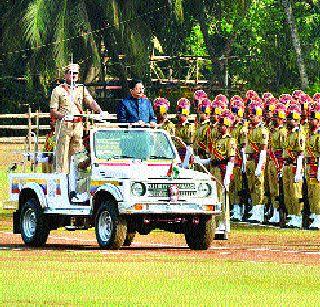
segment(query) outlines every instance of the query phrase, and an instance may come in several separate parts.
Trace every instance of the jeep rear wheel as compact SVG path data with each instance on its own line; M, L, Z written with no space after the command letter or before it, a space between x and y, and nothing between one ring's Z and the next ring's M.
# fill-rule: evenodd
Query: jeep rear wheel
M185 234L186 243L187 243L191 250L206 250L210 247L213 240L215 236L215 219L211 217L201 217L198 223L190 223L187 228Z
M119 249L123 244L126 237L127 231L127 223L125 219L119 215L117 207L114 201L107 200L102 202L98 211L96 215L95 224L96 239L100 247L104 249Z
M43 246L46 242L50 231L47 220L43 212L43 210L40 206L38 200L34 198L30 198L24 203L21 209L20 214L20 222L21 236L26 245L36 247Z

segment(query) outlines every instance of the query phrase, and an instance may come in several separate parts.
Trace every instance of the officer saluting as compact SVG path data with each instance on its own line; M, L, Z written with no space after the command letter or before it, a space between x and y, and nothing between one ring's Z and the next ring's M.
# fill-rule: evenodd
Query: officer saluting
M73 117L73 115L81 114L83 111L83 102L85 102L89 108L98 113L102 112L100 106L97 104L88 91L83 85L76 84L79 78L79 64L71 64L65 67L65 83L57 86L52 92L50 104L51 116L57 120L56 125L56 136L57 140L56 153L56 160L55 171L58 172L69 173L69 166L70 158L73 154L82 150L83 148L83 141L82 143L83 132L82 117Z

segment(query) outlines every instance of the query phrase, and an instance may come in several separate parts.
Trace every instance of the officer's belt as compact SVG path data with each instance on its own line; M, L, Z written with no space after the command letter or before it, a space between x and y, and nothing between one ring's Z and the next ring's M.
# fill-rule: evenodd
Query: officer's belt
M81 123L82 122L82 118L80 117L75 117L74 119L70 120L65 120L66 123Z
M318 165L318 158L314 157L306 157L305 160L306 158L306 163L309 164Z
M297 159L290 158L286 158L284 159L285 165L296 165L297 161Z
M229 161L229 159L225 158L227 159L215 159L211 160L211 166L214 167L218 167L222 165L227 165Z
M277 149L279 150L275 150L273 151L275 158L279 159L283 158L283 149Z
M247 160L253 160L258 161L259 159L259 155L261 154L257 153L248 153L247 156Z

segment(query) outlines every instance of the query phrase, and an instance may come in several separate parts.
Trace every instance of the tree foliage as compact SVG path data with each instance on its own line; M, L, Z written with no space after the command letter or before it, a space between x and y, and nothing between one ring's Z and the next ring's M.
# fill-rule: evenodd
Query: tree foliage
M24 77L27 83L26 91L41 93L41 97L48 92L52 80L62 74L60 68L67 64L72 53L75 61L80 63L86 81L99 80L104 79L103 68L104 56L110 56L106 71L108 77L125 79L138 76L148 82L150 75L149 55L153 52L155 37L164 54L173 56L186 55L206 56L211 60L209 64L201 65L201 77L224 86L225 70L228 65L231 86L241 85L245 88L253 88L261 92L268 90L278 93L301 86L297 58L297 53L292 40L292 32L281 0L243 0L239 1L221 0L172 0L140 1L110 0L105 1L71 0L54 1L50 0L35 0L17 1L9 0L0 2L2 14L0 33L1 38L0 53L0 82L8 87L8 81L15 88L14 80L18 77ZM320 78L320 40L319 35L320 7L319 0L307 0L303 1L289 1L301 46L301 52L309 79L311 92L317 91ZM170 66L177 78L183 78L186 72L179 61L174 58L171 62L162 65L163 69ZM119 60L119 54L126 54L125 60Z

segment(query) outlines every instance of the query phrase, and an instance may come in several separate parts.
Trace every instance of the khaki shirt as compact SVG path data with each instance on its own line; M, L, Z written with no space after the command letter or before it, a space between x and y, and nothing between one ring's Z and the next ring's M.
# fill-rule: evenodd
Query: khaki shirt
M188 123L182 124L179 123L175 125L175 136L181 138L184 143L188 144L188 145L193 143L194 136L194 132L195 128L194 129L194 124L190 123L186 122Z
M175 126L172 122L168 120L169 121L164 122L160 127L160 129L164 129L166 131L171 135L174 136L175 134Z
M284 149L286 148L287 138L287 128L283 126L275 128L273 128L272 132L270 135L270 148L273 150L277 150Z
M193 146L194 150L196 150L200 147L201 149L206 150L207 140L207 134L208 130L210 127L210 122L208 121L199 124L195 130L194 138L194 142Z
M304 152L305 150L306 137L302 130L298 128L295 128L288 133L286 150L285 155L285 157L289 157L291 156L290 153L297 153Z
M73 115L81 113L83 108L83 101L90 106L94 101L92 97L88 91L87 88L82 85L77 85L73 91L70 91L70 87L66 84L61 84L54 89L51 96L50 107L52 109L57 109L60 113L64 115L68 114Z
M228 159L235 156L236 152L236 143L235 139L230 136L230 134L225 134L225 135L218 137L213 144L213 148L211 158L215 160Z
M306 146L306 156L312 158L319 158L320 156L320 130L315 130L317 131L310 131L309 135L307 139Z
M247 137L247 140L246 153L256 153L260 152L261 148L261 145L268 145L269 137L269 132L267 128L262 124L260 124L257 126L249 129Z

